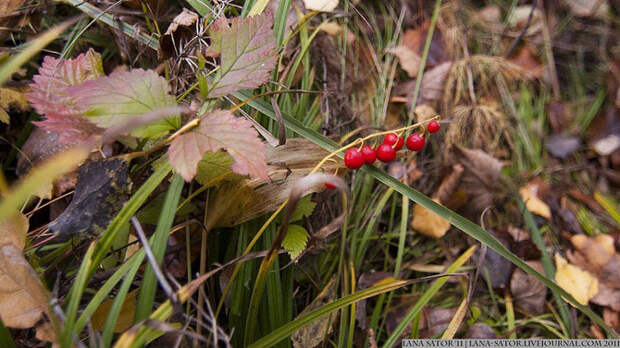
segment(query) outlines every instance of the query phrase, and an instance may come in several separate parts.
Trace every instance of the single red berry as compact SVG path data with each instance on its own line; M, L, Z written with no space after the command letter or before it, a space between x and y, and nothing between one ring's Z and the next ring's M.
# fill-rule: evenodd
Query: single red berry
M357 169L361 167L362 167L365 162L364 155L363 157L362 153L355 148L350 148L345 152L344 161L346 166L350 169Z
M425 139L421 134L416 132L417 133L413 133L408 136L406 141L406 145L409 150L415 151L419 151L423 149L425 144Z
M327 182L324 183L324 184L326 188L332 190L336 189L336 186L331 183Z
M430 124L427 125L427 129L430 133L434 133L440 130L440 124L435 120L432 121L428 123Z
M384 138L383 143L393 146L396 144L394 148L395 148L396 151L400 150L403 146L404 144L404 140L401 136L400 138L396 133L389 133L391 134L387 134Z
M375 162L376 160L376 152L373 148L368 145L366 145L361 148L361 152L364 158L366 164L371 164Z
M392 146L392 145L386 143L382 143L377 149L376 154L378 159L383 162L389 162L393 161L396 157L396 151Z

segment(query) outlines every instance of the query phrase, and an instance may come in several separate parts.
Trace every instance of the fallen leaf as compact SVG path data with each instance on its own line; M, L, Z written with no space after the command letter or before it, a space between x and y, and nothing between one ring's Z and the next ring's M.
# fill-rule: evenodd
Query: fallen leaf
M5 326L12 328L30 328L40 321L44 312L48 311L49 296L40 281L36 273L25 259L22 253L25 243L28 226L28 220L25 216L20 214L8 219L0 226L0 317Z
M528 20L528 18L532 10L532 5L523 5L515 8L511 13L507 20L510 27L514 32L520 32L525 26ZM534 35L542 31L543 25L543 19L542 12L537 8L535 8L531 19L526 31L525 30L525 35L529 36Z
M273 14L266 12L262 14L247 18L238 17L230 19L224 17L213 23L210 33L212 42L208 53L215 54L219 53L221 57L221 64L215 76L214 84L210 86L209 97L214 98L224 96L239 90L256 88L270 80L270 72L274 69L277 60L276 41L272 27L273 23Z
M469 328L464 338L471 339L496 339L497 336L492 328L486 324L482 323L475 323Z
M422 56L428 33L430 26L430 20L427 20L414 29L408 29L404 32L400 46L407 48L413 53L419 57ZM448 60L446 49L444 45L443 38L441 31L436 28L433 35L427 57L427 67L431 68Z
M421 84L419 102L421 103L438 100L440 99L442 94L445 80L452 67L452 62L446 62L438 65L424 74Z
M544 202L537 197L539 187L537 183L531 182L519 190L521 198L525 204L526 208L531 212L535 214L543 217L547 219L551 219L551 212L549 206Z
M17 174L21 176L27 174L32 167L73 146L68 142L61 142L59 133L41 128L37 127L31 133L19 152L17 168ZM64 176L59 178L50 186L43 191L38 193L39 197L48 199L72 189L77 181L77 170Z
M77 183L72 201L62 214L49 224L48 228L60 239L65 240L75 236L82 238L91 238L97 236L106 229L109 223L116 215L128 198L131 182L127 174L128 163L121 159L107 159L88 162L79 168Z
M208 229L215 227L227 227L236 225L275 210L285 200L289 198L289 191L297 181L306 176L322 158L330 153L307 140L302 138L287 139L287 144L276 147L266 147L266 155L267 169L271 182L266 184L262 179L246 179L224 183L214 189L210 197L206 224ZM339 168L344 168L343 161L327 162L322 168L328 173L334 172ZM311 192L323 190L323 186Z
M611 133L611 134L602 137L592 142L591 146L596 152L600 156L608 156L610 155L620 148L620 134Z
M573 121L573 117L570 109L566 102L554 100L547 105L547 116L552 128L555 133L562 133Z
M265 159L264 145L258 137L258 134L250 122L242 118L235 117L230 111L218 109L203 117L196 128L175 138L168 149L168 153L170 162L177 172L187 181L191 181L196 174L199 162L203 159L205 152L216 153L220 150L225 150L235 161L231 167L234 172L241 175L248 175L259 178L265 181L269 181Z
M604 308L603 313L603 317L605 324L612 328L613 328L617 331L620 331L620 316L618 312L616 311L611 310L607 308Z
M544 313L545 307L545 303L547 292L547 288L539 279L532 275L526 273L520 269L516 269L513 273L510 282L510 290L516 305L527 313L535 316ZM545 273L541 263L538 261L526 261L527 264L542 274Z
M481 277L484 277L489 282L491 287L495 289L499 288L502 289L509 287L510 278L514 265L505 258L490 248L487 248L485 252L481 249L477 250L473 257L476 263L482 267L483 272L481 273ZM508 239L492 230L488 231L494 237L510 251L511 247ZM480 258L484 254L484 258L481 262ZM488 274L488 280L486 277Z
M554 135L549 135L545 140L545 148L555 157L562 159L564 159L573 153L580 148L581 142L579 138L574 136Z
M313 11L327 12L331 12L335 10L335 9L338 5L339 1L337 0L303 0L306 9Z
M564 0L563 2L568 6L573 14L578 17L584 17L605 18L609 11L609 5L607 0Z
M194 25L199 19L198 14L185 8L183 8L182 12L175 17L159 40L158 53L159 59L166 59L172 57L178 53L179 48L178 46L185 40L190 40L192 35L196 35Z
M430 237L437 238L442 238L450 228L450 224L448 221L422 206L418 204L414 207L413 217L411 223L412 228L420 233ZM433 200L439 203L437 199Z
M21 250L25 247L26 239L26 235L29 227L29 223L28 218L24 215L20 213L7 219L7 220L0 224L0 245L5 245L10 244Z
M338 312L336 314L328 315L322 317L303 327L296 331L291 335L291 339L295 348L313 348L319 346L325 339L329 335L333 332L333 325L337 322ZM336 298L337 283L334 276L329 280L327 284L317 296L298 316L298 317L311 312L331 302Z
M575 265L569 264L560 254L555 254L556 272L555 279L559 286L561 287L575 298L580 304L585 305L598 293L598 280L590 273L581 269Z
M575 235L571 237L571 241L577 252L568 252L567 257L571 263L595 275L598 280L598 293L590 300L594 303L612 308L615 311L620 311L620 273L617 272L620 267L620 254L616 253L613 237L602 234L595 237L588 237L584 235Z
M128 292L123 303L115 325L113 331L117 333L123 332L130 328L133 324L134 316L136 308L136 296L138 292L138 289ZM91 322L94 330L101 331L104 329L107 318L112 307L115 301L115 299L110 298L105 301L96 309L91 318Z
M510 62L524 69L524 72L529 75L530 78L542 78L543 76L544 68L540 60L528 46L524 46L516 52L513 56L509 58Z
M50 56L44 57L43 62L38 72L33 78L34 83L30 85L31 92L26 95L29 101L38 113L46 116L45 120L34 123L45 129L59 132L61 141L73 142L77 139L85 139L92 134L99 134L101 130L88 120L80 116L87 110L88 106L77 101L70 91L71 86L76 86L86 81L95 79L104 75L101 56L90 48L86 53L81 54L73 59L57 59Z
M456 160L464 166L465 170L461 180L461 188L466 192L468 204L467 209L478 214L484 210L485 208L494 204L495 200L503 196L505 189L500 180L501 172L504 165L502 162L483 151L478 149L468 149L460 146L456 146L457 151Z
M398 57L401 68L406 71L409 77L413 78L417 76L419 71L421 61L421 57L406 46L400 45L399 46L389 49L388 52L393 54Z

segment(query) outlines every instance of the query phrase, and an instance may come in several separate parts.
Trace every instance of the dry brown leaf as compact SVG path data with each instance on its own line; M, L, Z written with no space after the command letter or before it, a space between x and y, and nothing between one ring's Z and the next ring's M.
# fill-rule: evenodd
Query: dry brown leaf
M328 152L307 140L302 138L287 139L287 144L273 148L266 145L266 157L271 183L265 183L258 179L249 179L232 182L220 186L211 195L209 201L209 213L207 217L207 228L233 226L275 210L284 200L288 199L290 190L296 181L306 176L322 158L326 156ZM328 162L322 168L327 173L333 173L338 168L344 168L342 161Z
M8 219L4 223L0 224L0 245L4 245L9 244L13 245L22 251L25 246L27 232L29 227L29 223L28 218L22 214L18 214Z
M117 333L124 332L132 326L136 307L136 296L138 292L138 288L126 294L126 295L113 331ZM107 318L114 303L115 299L107 299L96 309L91 318L91 322L94 329L101 332L104 329Z
M20 7L23 1L24 0L4 0L0 2L0 25L4 25L4 17L8 17L12 15L16 9L17 10Z
M443 90L445 80L452 67L452 62L446 62L438 65L430 70L426 71L422 79L420 92L420 96L421 102L425 102L438 100L441 98Z
M388 52L393 54L398 57L401 68L406 71L409 77L413 78L418 75L421 61L421 57L416 53L407 47L403 45L399 45L399 46L389 49L388 48Z
M333 326L336 322L337 314L325 316L307 325L296 331L291 335L291 339L295 348L313 348L321 344L325 339L325 337L333 332ZM298 315L301 316L323 306L328 303L332 302L336 298L337 282L335 281L335 277L332 277L326 286L312 302Z
M448 221L437 215L433 212L418 204L414 207L413 218L411 222L411 227L422 234L435 238L441 238L450 229L450 224ZM434 200L439 203L437 199Z
M327 12L331 12L335 10L335 9L338 5L339 1L337 0L303 0L306 9L314 11Z
M532 50L527 46L523 46L520 50L513 55L509 60L512 63L524 69L527 75L528 74L530 78L542 78L544 69L542 63Z
M551 211L548 205L537 197L539 185L534 182L529 182L526 186L522 187L519 191L521 198L525 204L527 209L531 212L535 214L546 218L547 219L551 219Z
M520 269L516 269L513 273L511 278L510 287L516 306L522 309L529 314L535 315L542 314L544 310L545 301L547 293L547 288L541 281L534 276L526 273ZM542 274L544 274L544 270L541 263L538 261L526 261L527 264Z
M194 25L199 19L199 15L183 7L182 12L175 17L168 27L164 35L161 36L159 43L158 55L160 59L164 59L172 57L179 53L181 43L187 39L195 35Z
M560 254L555 254L556 272L555 279L559 286L561 287L575 298L580 304L585 305L597 294L599 290L598 281L592 274L574 265L570 264Z
M564 2L571 10L574 15L578 17L587 17L604 18L609 11L609 5L607 0L564 0Z
M16 328L29 328L35 325L42 317L43 313L48 310L49 297L47 291L45 290L36 273L25 259L20 248L12 244L5 244L0 247L0 316L3 322L7 327Z

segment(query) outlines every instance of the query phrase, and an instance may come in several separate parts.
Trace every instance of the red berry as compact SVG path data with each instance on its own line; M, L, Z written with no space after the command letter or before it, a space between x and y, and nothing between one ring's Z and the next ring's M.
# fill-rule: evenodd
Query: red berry
M427 129L430 133L434 133L438 131L439 131L440 127L439 123L436 121L434 120L428 123L430 124L427 125Z
M326 188L332 190L336 189L336 186L331 183L327 182L324 183L324 184Z
M390 133L385 136L383 142L384 144L388 144L392 146L396 143L395 150L397 151L401 149L403 147L404 143L404 138L400 137L395 133Z
M396 151L392 146L392 145L386 143L382 143L377 149L376 154L378 159L383 162L389 162L393 161L396 157Z
M416 132L417 133L413 133L408 136L406 141L406 145L409 150L415 151L419 151L423 149L425 144L425 139L421 134Z
M357 169L361 167L362 167L365 162L364 157L360 151L359 151L355 148L351 148L346 151L344 158L345 165L350 169Z
M376 159L376 153L374 149L368 145L366 145L361 148L361 152L364 158L365 162L365 163L370 164L374 163Z

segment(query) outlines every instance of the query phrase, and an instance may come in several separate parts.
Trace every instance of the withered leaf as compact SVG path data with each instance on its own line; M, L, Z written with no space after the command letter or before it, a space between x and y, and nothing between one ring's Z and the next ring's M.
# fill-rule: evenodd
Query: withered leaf
M544 306L547 293L547 288L543 283L534 276L526 273L520 269L516 269L513 273L510 284L510 289L515 301L516 306L522 309L526 312L533 315L538 315L544 313ZM527 261L526 263L542 274L544 274L544 270L541 263L538 261Z
M561 287L573 296L580 304L585 305L599 292L598 281L591 273L569 263L560 254L555 254L556 272L555 279L559 286Z
M475 252L474 258L483 268L481 273L482 277L488 275L490 283L493 288L506 288L509 283L511 273L514 267L512 263L490 248L487 248L484 254L484 260L479 260L483 253L481 249ZM503 236L489 229L489 233L498 239L506 248L510 249L510 242Z
M183 8L182 12L175 17L168 27L166 31L159 40L158 53L158 57L161 59L166 59L172 57L177 52L178 46L182 44L183 40L190 40L192 35L195 35L195 30L193 30L193 26L199 19L198 14L185 8Z
M88 238L96 236L107 228L108 224L120 210L127 199L131 186L131 182L127 174L128 163L121 159L106 159L97 161L88 162L81 167L78 172L78 179L73 199L65 211L54 221L47 226L61 240L77 236L81 238Z
M333 330L333 326L336 321L337 315L336 313L335 315L325 316L303 327L292 334L291 339L295 348L307 347L312 348L316 347L324 341L326 335L330 334ZM332 302L336 298L337 282L335 281L335 277L332 277L328 283L312 302L299 315L303 315L323 306L328 303Z

